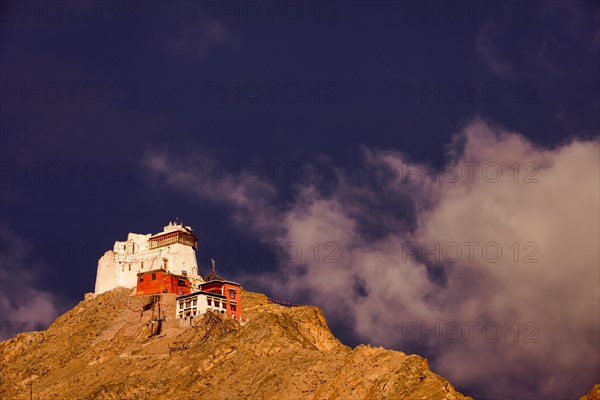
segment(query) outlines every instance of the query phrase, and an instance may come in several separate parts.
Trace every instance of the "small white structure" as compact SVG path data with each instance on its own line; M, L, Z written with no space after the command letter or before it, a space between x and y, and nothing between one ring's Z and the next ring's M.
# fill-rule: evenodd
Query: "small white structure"
M118 287L133 288L137 286L137 273L162 268L171 273L188 277L193 287L201 283L202 279L198 272L196 256L195 252L198 246L196 237L191 227L185 226L179 222L170 222L160 233L154 235L129 233L126 241L119 241L115 242L113 249L108 251L99 259L95 289L95 294L99 294Z
M225 296L214 293L202 292L196 292L186 295L177 297L177 301L176 316L183 319L192 318L203 314L210 310L216 313L226 314L227 300Z

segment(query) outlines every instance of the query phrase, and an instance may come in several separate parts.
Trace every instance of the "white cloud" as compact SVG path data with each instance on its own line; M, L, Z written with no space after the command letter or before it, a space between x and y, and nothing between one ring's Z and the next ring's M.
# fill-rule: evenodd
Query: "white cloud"
M230 207L233 222L242 226L261 232L269 231L274 228L275 221L268 217L272 200L276 195L276 189L267 182L242 179L238 176L232 176L225 173L223 164L205 151L198 151L186 158L167 152L153 152L145 154L143 162L152 172L164 179L167 184L176 189L193 193L199 198L205 201Z
M254 221L245 221L267 240L298 243L306 254L300 262L283 263L278 272L257 276L249 272L245 280L267 288L273 295L292 300L304 300L322 307L330 320L346 321L360 340L404 350L410 347L428 350L432 356L432 368L459 386L475 388L490 396L556 399L580 395L597 379L599 369L598 346L600 305L598 244L600 240L599 142L578 140L553 149L540 149L522 136L475 120L455 137L449 151L448 165L463 166L460 180L436 180L406 171L426 170L426 166L410 164L410 168L401 154L387 150L365 149L361 167L369 174L364 178L341 170L338 188L325 194L310 185L300 187L288 208L274 207L277 192L269 185L253 191L248 183L199 188L177 163L152 163L171 185L194 192L201 199L219 198L233 208L233 221L242 221L239 212ZM439 250L440 263L411 255L406 246L409 242L427 250L452 244L460 248L463 255L454 263ZM334 243L338 262L323 262L330 249L315 258L310 246ZM454 333L442 329L458 324L463 336L453 343ZM488 261L495 249L500 248L503 254L498 262ZM465 243L478 242L471 261ZM502 336L494 344L495 326L502 328ZM434 330L423 339L421 326ZM439 340L435 340L435 322L440 323ZM478 324L469 341L470 322ZM514 261L516 242L519 248L518 261ZM494 183L497 167L503 174ZM525 256L539 261L525 264ZM467 163L472 166L474 174L469 177ZM485 333L481 329L487 323L493 323ZM418 327L418 334L410 334L413 327ZM481 252L486 243L490 253Z
M37 330L46 328L61 312L56 296L39 288L40 283L36 275L43 271L47 266L26 259L24 249L34 248L4 225L0 225L0 240L2 246L0 268L0 313L2 328L0 340L5 340L22 331Z
M165 49L172 54L181 55L188 55L193 57L202 58L208 55L209 52L217 48L233 46L237 45L237 40L234 36L229 28L223 23L213 18L209 18L197 7L192 4L183 12L184 18L177 18L172 25L172 31L166 34L164 41Z

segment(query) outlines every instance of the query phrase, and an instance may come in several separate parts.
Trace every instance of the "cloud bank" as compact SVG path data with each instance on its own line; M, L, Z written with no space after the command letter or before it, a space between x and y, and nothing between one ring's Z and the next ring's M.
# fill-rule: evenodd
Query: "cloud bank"
M31 243L27 243L6 225L0 225L0 279L1 283L0 288L0 341L7 340L19 333L27 331L45 329L65 308L60 306L55 295L40 288L39 274L48 267L39 261L39 255L32 251L35 247Z
M199 181L196 174L156 152L147 157L147 165L175 189L194 193L200 200L218 202L230 208L234 224L243 223L266 241L295 242L303 251L302 259L282 259L278 271L243 277L249 286L260 287L281 298L319 305L333 324L345 326L357 340L429 356L433 370L478 396L560 399L579 396L590 388L599 375L600 258L598 244L600 240L599 141L573 141L552 149L539 148L520 135L476 119L457 134L448 146L447 164L442 168L414 163L397 151L365 148L358 169L338 171L337 186L324 190L314 183L296 186L292 202L279 202L275 188L270 183Z

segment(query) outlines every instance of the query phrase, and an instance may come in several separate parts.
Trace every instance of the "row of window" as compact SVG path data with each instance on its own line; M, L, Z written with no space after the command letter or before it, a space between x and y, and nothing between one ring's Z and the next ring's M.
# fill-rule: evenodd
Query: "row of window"
M187 234L181 232L177 232L157 238L149 240L149 248L152 249L176 243L180 243L184 244L197 248L197 241L193 235Z
M215 299L214 300L212 300L213 303L214 301L214 306L218 308L220 303L222 306L222 308L226 308L226 302L224 301L220 302L219 300ZM211 298L207 298L207 305L210 306L211 306Z
M216 308L222 307L224 310L227 306L226 301L221 301L217 299L215 299L207 298L207 305L213 307L213 303ZM197 305L197 299L193 299L184 301L183 300L179 301L179 305L180 309L187 308L192 307L196 307ZM235 311L236 307L233 303L230 308L234 311Z
M179 308L178 313L178 317L187 319L188 316L196 316L198 312L196 308L188 309L197 305L197 299L189 300L184 302L183 300L178 302ZM207 299L209 305L212 310L218 312L219 302L217 301L213 301L215 307L211 306L210 299ZM236 320L236 308L237 308L235 304L231 304L232 318ZM220 302L222 306L223 310L220 310L221 314L225 314L226 302ZM186 310L184 312L184 305Z
M141 265L141 269L144 269L144 263L142 260ZM128 264L128 270L131 271L131 264ZM122 265L122 272L124 272L124 265Z
M197 300L195 299L191 300L190 302L190 300L183 302L185 301L180 301L179 303L179 307L183 309L185 304L185 308L194 307L197 305Z
M152 249L158 247L164 246L178 242L179 234L171 234L173 235L168 235L157 239L153 239L149 241L150 247L149 245L150 249Z
M153 280L151 281L155 281L156 279L156 273L152 273L151 279ZM139 278L139 282L142 283L144 282L144 276L140 276ZM184 286L185 284L184 282L183 284L179 284L179 286ZM181 279L180 281L182 281Z
M187 317L192 317L197 315L197 311L193 310L195 311L188 311L184 313L185 312L180 311L178 315L180 319L181 318L187 319ZM224 314L224 312L222 309L221 314ZM235 315L233 317L235 320Z

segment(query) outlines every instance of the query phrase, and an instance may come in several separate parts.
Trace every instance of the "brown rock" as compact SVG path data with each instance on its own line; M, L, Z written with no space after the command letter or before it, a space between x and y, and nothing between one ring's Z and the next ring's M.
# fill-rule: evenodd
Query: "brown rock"
M270 303L264 295L246 292L242 294L246 321L240 322L215 314L209 313L190 322L174 318L175 295L162 295L159 301L167 319L152 323L159 317L153 300L147 297L132 297L130 289L116 289L80 303L55 321L46 331L25 333L0 344L2 371L0 379L0 399L28 399L31 384L36 399L166 399L222 399L241 398L264 399L466 399L449 382L429 370L426 360L418 356L364 345L352 349L342 344L332 334L321 311L316 307L296 307L288 308Z
M581 397L580 398L579 400L600 400L600 384L596 384L588 394Z

